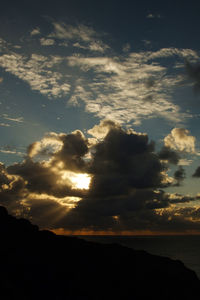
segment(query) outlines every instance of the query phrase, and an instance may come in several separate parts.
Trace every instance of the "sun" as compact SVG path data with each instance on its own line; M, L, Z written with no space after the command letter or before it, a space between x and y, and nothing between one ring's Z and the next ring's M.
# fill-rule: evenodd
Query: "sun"
M89 189L89 185L90 185L91 178L88 174L84 173L82 174L74 174L74 175L70 177L70 179L74 185L74 188L81 189Z
M91 180L91 176L89 174L85 173L78 173L67 171L63 171L62 170L61 175L62 182L68 180L69 180L71 184L73 189L89 189L90 184Z

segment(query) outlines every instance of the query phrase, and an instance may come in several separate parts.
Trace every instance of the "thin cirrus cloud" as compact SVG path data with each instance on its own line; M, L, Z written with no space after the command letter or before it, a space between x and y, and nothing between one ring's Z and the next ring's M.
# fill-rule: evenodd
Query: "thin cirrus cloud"
M0 57L0 66L4 68L8 72L14 75L20 79L28 83L33 91L35 90L48 97L60 97L68 93L70 86L69 84L65 82L66 77L62 74L53 70L54 65L59 65L63 58L55 56L48 57L41 55L36 54L32 54L30 58L24 55L14 53L12 54L5 54Z
M158 14L149 13L146 17L146 18L151 19L157 19L155 18L159 19L162 17L160 16L162 15Z
M51 46L55 44L55 41L53 39L41 38L40 41L41 45L44 46Z
M13 115L11 116L7 114L2 114L1 116L0 114L0 118L3 120L0 122L0 126L3 127L13 127L15 125L19 125L24 123L24 119L23 117L13 116ZM4 121L5 119L6 121L6 122Z
M64 24L66 23L53 22L54 30L54 31L49 34L48 37L63 41L69 41L73 42L73 47L74 47L87 50L94 52L98 52L103 53L107 51L110 47L102 41L100 37L101 35L99 34L90 27L80 24L76 26L70 25ZM60 46L68 46L68 43L59 43Z
M34 28L30 33L31 36L39 35L40 34L40 30L37 26L37 28Z
M10 127L11 125L10 124L1 122L0 125L0 126L5 127Z
M86 111L95 115L101 119L109 118L122 123L134 122L138 125L142 119L160 117L177 123L192 116L187 112L182 112L180 107L173 102L173 92L180 87L185 79L181 68L176 68L176 60L183 60L187 59L195 62L199 57L196 52L190 49L165 48L155 51L150 51L130 52L128 47L125 53L117 55L105 41L106 35L97 33L93 28L80 24L74 26L63 23L53 22L53 31L46 36L42 36L41 30L38 28L33 29L31 33L31 38L37 39L43 50L42 54L39 54L40 49L36 49L31 54L27 55L23 47L16 52L14 46L11 52L2 51L0 58L0 65L5 71L14 75L21 80L27 82L32 90L36 91L49 98L63 98L67 99L67 104L76 106L83 103ZM66 45L66 55L61 54L54 49L53 45ZM169 59L171 64L171 71L169 71ZM48 48L48 54L45 54L45 48Z
M7 149L3 148L5 149L0 149L0 152L6 154L16 155L22 157L26 154L25 153L15 150Z
M59 39L78 39L84 41L90 41L96 36L96 32L91 28L87 26L81 24L76 26L68 25L64 23L54 22L53 21L54 31L48 35L50 36L48 37L53 37Z
M2 115L5 120L11 121L17 123L23 123L24 121L23 117L12 117L6 114L4 114Z
M138 122L143 118L149 118L157 116L163 117L170 120L179 121L185 117L189 117L189 114L181 113L179 107L172 102L172 97L173 91L183 82L183 75L178 75L168 74L167 66L157 63L157 59L162 58L172 58L176 56L184 58L185 56L197 58L197 53L189 49L179 49L167 48L154 52L150 51L137 53L131 53L122 57L94 57L74 56L68 57L68 64L72 67L79 67L81 75L77 81L75 90L69 102L75 105L81 100L85 102L86 111L94 113L101 118L105 118L109 115L114 120L119 120L122 122L129 122L134 120ZM91 71L93 75L92 78L87 76L88 71Z

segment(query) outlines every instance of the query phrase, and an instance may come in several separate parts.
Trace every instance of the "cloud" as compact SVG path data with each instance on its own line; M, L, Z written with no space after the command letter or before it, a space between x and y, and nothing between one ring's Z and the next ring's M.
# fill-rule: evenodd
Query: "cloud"
M52 33L50 33L48 37L65 41L60 43L61 46L69 46L67 42L72 42L73 47L82 49L87 50L93 52L105 53L110 47L101 40L100 37L101 35L96 32L93 28L82 24L72 25L64 23L58 22L53 22L54 30Z
M193 161L194 160L188 159L183 158L179 160L178 165L183 166L189 166Z
M115 126L119 126L120 128L120 125L117 125L114 121L108 120L104 120L100 121L100 124L96 125L92 128L88 130L88 133L98 139L104 138L110 130L110 129L115 128L117 127Z
M140 124L143 119L152 118L163 118L171 122L180 123L187 118L191 117L190 113L182 111L181 107L173 102L173 94L176 89L181 87L185 81L182 71L175 68L175 62L183 60L197 61L199 58L198 53L191 49L167 48L163 48L156 51L124 52L123 55L117 53L107 44L106 39L108 39L106 34L97 32L91 27L82 24L72 25L60 22L53 22L53 31L47 36L43 35L38 38L39 30L33 31L39 43L46 47L33 48L33 38L26 41L29 45L30 49L36 50L28 55L23 46L17 53L14 46L3 41L2 44L5 50L0 57L0 66L7 72L28 83L31 89L38 92L44 96L50 98L65 98L68 105L83 105L86 111L93 114L100 119L111 119L118 122L127 124L132 123L136 125ZM64 52L59 48L57 52L54 47L47 47L55 43L61 46L68 45ZM42 55L39 54L42 49ZM8 51L11 47L12 51Z
M174 165L178 164L180 157L178 153L170 148L171 147L165 146L160 150L161 151L157 154L159 154L159 158L162 160L169 162L167 163L176 164Z
M40 34L40 30L37 26L37 28L33 29L30 33L31 36L39 35Z
M10 127L12 125L5 123L0 123L0 126L5 127Z
M126 53L130 51L131 47L129 43L127 43L123 46L122 50L125 54Z
M31 144L27 149L27 158L21 163L17 163L6 168L9 174L22 178L28 191L33 194L46 194L46 199L49 196L59 198L58 202L63 204L61 198L68 197L74 197L79 198L85 196L85 190L74 186L73 177L77 173L84 173L87 168L87 164L84 158L88 151L87 140L80 131L76 131L70 134L63 134L65 133L57 134L52 132L46 135L41 141L37 141ZM44 160L37 159L42 156L47 156L48 159Z
M103 53L108 49L109 49L109 46L104 44L103 42L99 41L94 41L92 42L91 42L87 45L84 44L84 45L78 42L73 43L73 47L82 49L87 50L94 52L98 52Z
M175 150L188 152L189 153L195 153L195 146L196 138L193 136L189 135L189 131L187 129L181 128L175 128L173 129L172 129L171 133L164 138L164 142L165 146Z
M8 42L2 38L0 38L0 52L7 51L8 49Z
M155 14L149 13L146 17L146 18L151 19L157 18L160 19L161 17L161 15L159 14Z
M51 46L55 44L55 41L52 39L41 38L40 41L41 45L44 46Z
M142 40L143 43L147 46L151 45L153 43L149 40Z
M185 174L185 170L181 167L183 166L179 166L178 171L177 169L174 173L174 177L177 182L176 185L179 186L180 186L181 182L184 180L186 175Z
M66 81L66 77L58 72L53 70L54 66L58 66L63 60L63 58L56 56L47 57L42 55L32 54L30 58L20 54L13 53L11 54L5 54L0 57L0 66L10 73L23 80L29 84L32 90L35 90L48 97L61 97L69 93L70 85Z
M51 37L64 40L65 39L69 40L72 39L82 40L82 41L86 42L90 41L97 35L95 31L90 27L80 24L76 26L68 25L64 23L54 22L53 21L54 31L48 36Z
M0 173L0 202L8 208L12 213L27 217L40 226L54 228L62 228L73 231L78 230L110 230L114 231L135 230L165 230L181 228L185 230L184 224L192 225L183 213L177 218L178 205L188 204L198 199L187 195L173 194L167 193L163 189L169 186L179 185L184 177L184 170L180 167L174 174L175 180L167 175L168 168L166 162L177 163L177 159L171 149L165 149L165 160L161 154L155 152L155 143L149 140L147 134L138 133L130 129L126 130L119 125L109 120L103 120L89 131L95 136L93 144L89 144L83 133L77 130L71 133L56 133L52 132L45 135L44 138L29 145L25 160L7 167L1 164ZM75 183L74 178L77 179L80 174L85 174L91 178L89 189L80 188ZM198 224L194 224L195 229Z
M84 156L88 153L89 149L88 148L88 142L81 131L77 130L71 134L65 135L61 137L63 144L62 148L57 152L54 155L54 161L57 162L62 161L62 162L67 170L70 170L76 172L85 173L87 170L87 164L85 160L84 161Z
M5 114L2 115L4 119L10 121L18 123L23 123L24 121L23 117L10 117L9 115Z
M26 198L27 193L23 179L17 176L9 174L5 166L1 163L0 164L0 200L1 204L7 207L9 207L9 210L15 214L20 214L23 210L22 200L25 196Z
M191 115L181 112L179 107L172 102L172 96L173 92L183 81L183 75L168 75L168 66L160 62L159 58L169 58L178 57L184 59L184 57L198 57L197 53L189 49L163 48L157 51L147 51L136 53L132 52L127 54L122 57L96 57L86 57L82 55L76 56L71 56L67 58L69 66L73 68L79 68L80 72L79 80L76 81L74 92L70 99L69 103L76 105L80 102L84 102L86 111L94 114L101 119L111 118L114 121L118 121L126 123L133 122L138 123L144 118L153 118L156 116L164 118L177 123ZM88 77L88 70L93 75Z
M111 48L109 46L100 41L92 41L89 45L88 49L91 51L94 51L104 53L107 49Z
M29 158L33 158L38 155L42 155L47 156L51 158L50 164L53 166L59 165L61 163L64 170L83 173L87 171L87 164L84 158L87 154L89 150L88 146L89 144L87 140L82 132L77 130L70 134L63 134L65 133L57 134L52 132L46 135L41 141L37 141L29 145L27 149L27 153Z
M59 172L55 169L55 171L51 166L44 162L35 162L30 159L26 159L24 162L15 164L11 166L9 166L7 170L11 174L19 176L24 180L27 189L30 193L43 194L54 196L58 198L62 198L68 196L81 197L79 196L83 194L79 191L72 189L72 182L66 178L62 180L61 172Z
M92 156L92 160L89 171L92 175L91 187L87 196L78 202L77 206L59 221L60 226L72 230L84 228L96 230L106 230L110 229L119 230L132 230L136 228L145 229L147 225L147 220L154 219L155 227L159 218L155 211L157 209L166 208L170 206L172 201L168 194L159 189L165 186L165 166L160 162L159 158L154 152L154 145L148 142L147 135L124 131L119 126L115 126L111 123L112 126L105 137L93 147ZM183 197L176 197L176 203L183 201ZM94 131L98 133L98 126L96 126ZM100 129L103 127L101 122ZM190 202L189 197L186 201Z
M52 132L51 132L47 134L39 141L37 141L29 145L27 149L27 155L31 158L35 157L37 155L52 155L61 149L63 144L62 140L61 140L64 135L65 137L65 134L59 134Z
M0 149L0 153L11 154L17 155L22 157L26 154L25 153L18 151L14 149L13 150L4 148L2 149Z
M200 167L198 167L195 171L193 175L191 176L196 177L200 177Z
M188 77L192 80L193 84L194 90L196 93L199 93L200 89L200 65L199 63L193 64L192 64L187 60L186 59L185 66Z

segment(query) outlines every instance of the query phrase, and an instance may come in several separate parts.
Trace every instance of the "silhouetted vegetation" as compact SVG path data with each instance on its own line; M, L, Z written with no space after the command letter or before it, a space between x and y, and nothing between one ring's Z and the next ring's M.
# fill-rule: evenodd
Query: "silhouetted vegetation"
M136 251L116 244L110 245L106 245L90 242L74 237L58 236L49 231L39 230L37 226L33 225L28 221L24 219L17 219L9 215L4 207L0 207L0 238L1 242L0 253L0 299L42 300L95 299L145 299L177 299L181 299L187 297L190 299L195 299L195 294L200 291L200 283L195 273L187 268L179 261L174 261L168 258L151 255L143 251Z

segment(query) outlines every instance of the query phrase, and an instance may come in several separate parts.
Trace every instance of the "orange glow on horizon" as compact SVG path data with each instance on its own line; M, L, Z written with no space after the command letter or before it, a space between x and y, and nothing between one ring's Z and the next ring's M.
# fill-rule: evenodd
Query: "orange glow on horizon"
M101 230L103 231L83 230L76 230L74 231L70 230L66 230L62 228L58 228L60 229L51 229L51 231L58 235L65 235L84 236L160 236L179 235L200 235L200 231L190 230L183 232L163 232L146 230L136 231L118 231L118 232L110 230L106 231Z

